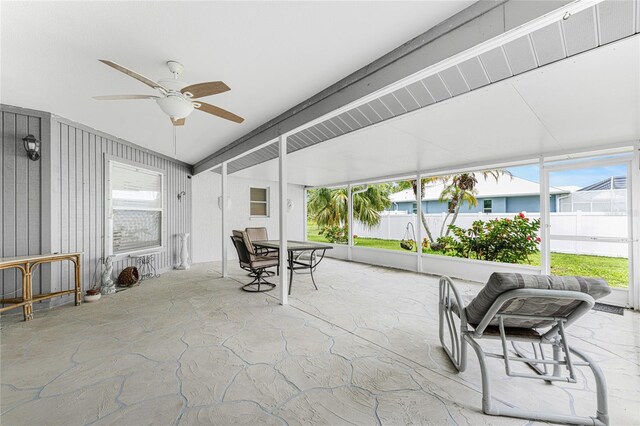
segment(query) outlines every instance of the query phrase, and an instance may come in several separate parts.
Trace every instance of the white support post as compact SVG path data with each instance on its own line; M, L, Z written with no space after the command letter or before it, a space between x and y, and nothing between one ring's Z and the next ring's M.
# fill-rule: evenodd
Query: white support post
M421 175L419 172L416 177L417 189L417 196L416 229L416 236L417 262L416 269L418 273L422 273L422 239L423 241L422 232L422 220L421 222L422 214L422 194Z
M279 240L280 250L279 254L280 264L280 302L283 306L288 304L288 283L287 279L288 273L287 227L287 187L288 183L287 166L287 139L285 135L280 135L278 143L279 147Z
M227 240L228 236L227 229L227 206L228 204L227 199L228 195L227 178L227 162L223 162L221 166L221 245L222 277L228 277L227 250L228 245Z
M351 261L352 259L352 249L354 241L353 240L353 202L352 198L353 196L351 183L347 185L348 205L348 248L348 260Z
M307 234L308 236L308 229L307 225L308 217L307 203L308 191L306 187L305 187L303 191L303 204L302 208L303 222L303 236L302 241L307 241L308 239Z
M540 232L541 242L540 246L541 254L541 270L542 274L550 274L551 267L550 262L550 200L548 178L548 172L545 168L544 163L544 158L540 158L539 164L540 200Z

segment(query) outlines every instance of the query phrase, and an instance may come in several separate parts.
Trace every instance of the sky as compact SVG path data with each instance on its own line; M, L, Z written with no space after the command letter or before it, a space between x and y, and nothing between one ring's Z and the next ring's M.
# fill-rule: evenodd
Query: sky
M561 186L575 186L584 187L608 178L615 176L626 176L626 165L616 165L614 166L607 166L569 170L550 173L550 185L558 187ZM511 167L507 169L515 176L538 183L539 181L539 168L537 164L531 165L515 167Z

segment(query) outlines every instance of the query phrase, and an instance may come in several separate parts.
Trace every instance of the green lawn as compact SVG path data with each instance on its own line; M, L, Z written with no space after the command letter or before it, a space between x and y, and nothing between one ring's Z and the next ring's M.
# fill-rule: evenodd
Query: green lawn
M566 254L562 253L551 253L551 273L557 275L569 275L603 277L612 287L623 288L628 288L628 259L599 256ZM389 240L370 238L355 238L354 243L358 246L403 251L398 240ZM307 222L308 241L328 242L324 236L318 234L318 226L312 222ZM540 266L540 252L531 256L531 265ZM434 254L442 254L423 249L423 253Z

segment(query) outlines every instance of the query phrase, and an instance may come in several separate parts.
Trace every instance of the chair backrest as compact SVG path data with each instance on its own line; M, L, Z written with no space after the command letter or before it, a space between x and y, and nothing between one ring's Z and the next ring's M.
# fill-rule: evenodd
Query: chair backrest
M497 300L505 297L505 293L515 290L537 290L525 292L520 292L521 297L508 298L496 313L501 314L514 314L530 318L504 318L505 327L532 328L548 327L556 323L548 317L567 318L576 311L585 300L584 293L594 299L598 299L609 294L611 290L606 281L600 278L565 276L539 275L530 275L514 273L493 273L487 283L475 298L469 303L465 309L467 320L470 324L480 324ZM487 325L498 325L498 320L494 317ZM558 297L553 297L556 291ZM573 298L569 292L573 292Z
M247 250L246 246L242 238L240 238L235 235L234 234L231 238L237 253L239 261L241 265L246 267L250 265L250 261L249 254Z
M255 253L254 247L249 237L245 231L237 230L233 230L232 233L234 238L238 238L242 240L247 252L249 258L249 262L254 261L256 256L256 251Z
M252 242L253 241L261 241L268 240L268 235L267 228L265 227L249 227L245 229L245 231Z

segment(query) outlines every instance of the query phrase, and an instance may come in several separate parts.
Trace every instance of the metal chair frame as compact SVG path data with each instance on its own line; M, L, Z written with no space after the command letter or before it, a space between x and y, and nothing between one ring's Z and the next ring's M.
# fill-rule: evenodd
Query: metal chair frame
M264 292L272 290L276 285L273 283L267 281L262 277L267 273L266 269L274 266L255 267L250 265L252 264L247 247L242 239L231 235L231 239L238 254L240 268L253 274L254 278L253 281L241 287L243 291L252 292Z
M603 372L591 357L569 345L565 329L591 309L595 302L590 295L575 291L540 289L518 289L507 291L498 296L479 324L471 326L467 321L464 303L450 277L442 276L439 283L439 337L442 347L458 372L466 371L467 365L467 343L473 348L478 358L482 375L483 410L486 414L560 423L602 426L609 424L607 389ZM493 402L490 372L487 365L487 358L501 359L505 365L505 372L508 376L529 379L541 379L548 383L558 381L572 383L576 383L576 367L589 367L595 377L597 402L596 417L588 417L522 409L509 407L497 407ZM504 305L514 299L527 299L530 298L541 298L574 300L581 303L567 316L555 317L509 314L499 312ZM510 334L504 322L514 318L547 321L553 324L549 330L538 336L521 336ZM485 352L478 341L484 338L499 338L502 345L502 353ZM512 369L513 362L522 362L531 367L536 374L515 373ZM494 319L498 321L499 337L483 334ZM516 345L517 340L531 343L533 350L533 356L528 355ZM552 345L553 359L545 358L543 345ZM508 349L509 341L517 356L510 356ZM562 376L561 367L566 367L568 376ZM458 316L460 322L459 329L453 317ZM550 365L554 367L550 374L546 367ZM453 308L454 302L458 308L456 313ZM447 330L449 339L444 335Z

